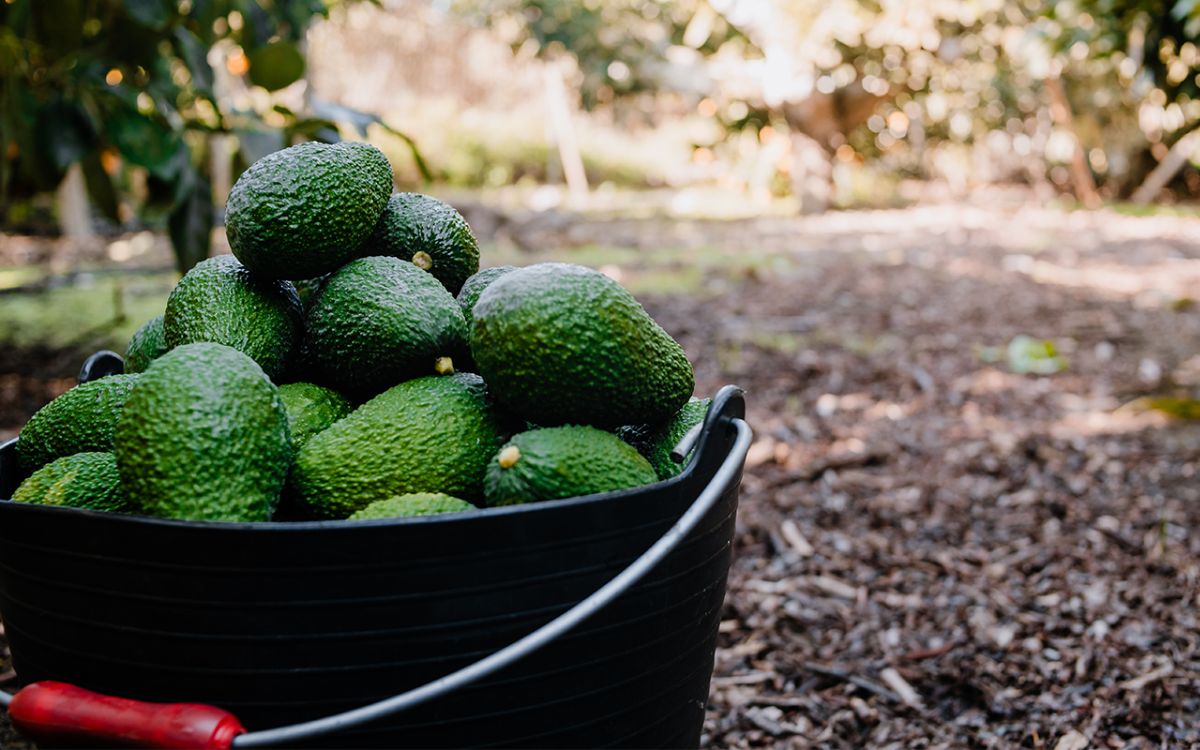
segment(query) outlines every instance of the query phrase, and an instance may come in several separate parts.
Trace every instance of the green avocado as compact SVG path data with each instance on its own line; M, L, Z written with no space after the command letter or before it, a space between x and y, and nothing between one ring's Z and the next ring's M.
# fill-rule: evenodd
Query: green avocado
M500 420L489 401L484 383L476 374L458 373L446 376L428 376L400 383L358 407L355 411L311 438L298 454L290 479L293 492L307 506L312 517L342 519L376 501L404 494L438 492L469 500L481 498L484 472L488 462L503 441Z
M35 472L18 487L12 496L13 501L105 511L121 512L127 510L114 455L108 452L82 452L54 460Z
M107 452L113 450L115 426L128 398L141 376L137 374L122 374L104 377L72 388L43 407L30 418L20 432L16 448L19 462L24 471L30 472L58 458L82 452Z
M468 332L473 325L473 316L472 311L475 304L486 288L497 279L510 272L518 269L514 266L499 266L481 270L467 279L458 293L456 298L461 307L468 326Z
M298 382L279 386L278 390L287 414L293 447L297 451L312 437L352 411L352 405L347 399L331 389L309 383Z
M281 375L289 364L303 331L303 310L292 282L258 277L251 273L234 257L226 255L210 258L196 265L182 278L168 298L164 323L166 343L170 349L183 344L202 342L218 343L237 349L258 363L272 380Z
M654 470L638 451L612 434L589 426L562 426L532 430L516 435L489 461L485 478L485 498L488 506L508 505L581 496L641 486L658 480Z
M125 373L133 374L143 372L153 360L167 352L170 348L166 345L164 329L164 315L158 315L148 321L135 332L131 338L124 357L124 367Z
M226 210L226 233L233 253L253 273L273 279L306 279L329 273L360 254L360 249L375 227L392 191L393 177L390 164L382 152L370 144L351 142L331 144L308 142L278 151L255 162L237 179L229 195Z
M327 279L307 314L304 347L306 358L315 371L317 381L361 401L409 378L452 370L455 359L461 359L467 349L465 320L456 301L436 279L408 262L396 258L374 256L351 261Z
M694 389L694 372L682 348L652 319L630 293L604 274L573 264L543 263L508 272L486 288L474 306L470 346L478 370L499 402L539 425L586 424L611 430L630 423L664 422L686 402Z
M698 400L693 398L664 424L628 426L620 428L616 433L619 437L635 447L651 464L660 479L669 479L681 473L688 462L675 463L671 456L671 452L688 431L704 421L711 403L711 399Z
M121 481L132 512L172 519L214 521L267 521L276 507L293 455L286 411L275 387L257 363L244 354L224 345L205 342L178 346L151 364L127 401L116 428L115 453Z
M464 217L450 205L431 196L415 193L397 193L392 195L371 236L365 245L362 255L383 255L401 258L430 273L441 282L451 294L457 294L465 281L479 270L479 250L477 241Z
M418 493L399 496L374 502L349 516L348 520L365 520L404 517L411 517L468 511L477 509L471 503L440 493Z

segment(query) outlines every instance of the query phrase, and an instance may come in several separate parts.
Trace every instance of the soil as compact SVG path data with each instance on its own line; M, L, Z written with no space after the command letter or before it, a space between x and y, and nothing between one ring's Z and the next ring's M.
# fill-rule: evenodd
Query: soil
M708 747L862 748L1180 748L1200 746L1200 485L1196 479L1200 425L1148 409L1149 397L1191 398L1200 384L1200 312L1191 296L1200 286L1200 224L1193 221L994 205L941 207L725 224L626 222L573 220L558 235L539 229L537 247L619 243L641 249L650 264L655 246L726 252L731 262L706 262L699 284L687 294L643 294L648 309L697 362L698 393L710 394L727 382L745 387L756 438L747 463L732 567L703 742ZM69 385L78 363L58 352L2 352L0 358L0 434L12 434L40 403ZM1032 336L1035 357L1008 348L1018 336ZM768 262L733 262L752 250ZM25 746L0 731L3 747ZM1045 367L1048 374L1021 373L1022 366ZM547 254L520 251L526 263Z

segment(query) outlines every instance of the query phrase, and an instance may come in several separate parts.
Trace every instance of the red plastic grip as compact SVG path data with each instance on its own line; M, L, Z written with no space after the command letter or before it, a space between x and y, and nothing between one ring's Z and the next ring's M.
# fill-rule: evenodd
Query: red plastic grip
M186 750L228 750L236 736L246 731L235 715L214 706L190 703L161 704L138 701L95 693L66 683L43 680L26 686L14 696L8 710L16 730L38 743L95 746L100 743L129 748L166 748Z

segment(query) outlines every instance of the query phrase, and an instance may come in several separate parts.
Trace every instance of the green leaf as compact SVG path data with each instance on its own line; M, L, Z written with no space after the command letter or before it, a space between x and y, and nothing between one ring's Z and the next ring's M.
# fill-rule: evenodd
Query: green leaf
M1151 397L1146 399L1146 405L1150 408L1176 418L1191 420L1200 419L1200 400L1189 398L1165 397Z
M198 263L209 256L211 244L211 234L214 224L214 209L211 184L207 179L193 171L188 178L189 189L184 199L170 215L168 221L168 229L178 268L181 273L185 273Z
M57 101L43 108L39 113L34 134L35 143L45 158L60 172L64 172L73 164L95 149L97 141L96 133L85 111L77 104Z
M119 203L114 185L110 177L103 168L98 150L81 160L81 166L88 193L97 209L107 218L114 222L119 222Z
M169 180L177 173L179 166L177 155L185 147L181 137L165 123L122 106L109 116L107 124L108 133L113 143L127 160L148 170L157 177Z
M297 46L289 42L275 42L255 50L249 54L249 70L248 75L251 82L270 91L282 89L300 79L305 73L305 61Z
M125 12L138 24L152 30L159 31L166 27L171 18L172 10L165 0L124 0L123 4Z
M299 138L306 140L315 140L330 143L335 143L341 140L336 123L324 118L304 118L291 123L285 130L289 141Z
M1011 340L1007 349L1007 362L1010 370L1018 374L1035 374L1048 375L1066 370L1068 366L1066 358L1057 353L1054 343L1048 340L1040 340L1024 335L1018 335Z
M197 92L203 94L211 99L213 95L213 71L207 59L207 49L198 37L190 31L182 27L177 27L173 33L176 48L191 74L193 86Z

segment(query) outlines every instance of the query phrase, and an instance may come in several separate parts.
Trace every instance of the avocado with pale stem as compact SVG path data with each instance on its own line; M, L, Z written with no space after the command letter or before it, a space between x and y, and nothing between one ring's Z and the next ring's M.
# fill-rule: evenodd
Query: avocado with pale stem
M387 255L407 260L437 278L451 294L457 294L465 281L479 270L480 255L477 241L470 227L462 215L450 205L431 196L417 193L397 193L391 196L372 234L365 244L362 255Z
M611 433L587 426L563 426L530 430L515 436L489 462L484 483L487 506L510 505L587 495L641 486L658 480L654 470L638 451Z
M352 261L327 278L308 310L303 350L320 383L358 400L366 399L396 384L415 377L454 370L467 353L466 324L457 302L437 279L408 262L393 257L373 256Z

